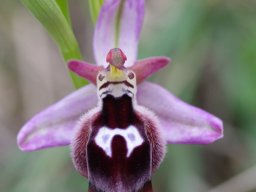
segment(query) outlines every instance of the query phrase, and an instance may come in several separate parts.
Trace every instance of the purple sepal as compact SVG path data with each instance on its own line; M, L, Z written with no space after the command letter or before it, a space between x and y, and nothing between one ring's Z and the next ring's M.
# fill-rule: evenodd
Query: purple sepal
M74 131L75 126L81 115L96 106L97 102L96 87L91 84L80 89L72 93L61 100L55 104L52 105L35 116L24 125L18 134L17 138L17 142L20 149L24 151L32 151L50 147L61 146L70 144L71 138L73 137Z
M151 58L147 58L140 60L136 61L134 65L129 68L130 69L135 72L137 80L137 84L141 83L142 82L153 74L155 73L167 65L167 64L171 62L171 59L167 57L149 57Z
M138 104L142 105L154 112L160 121L161 129L166 140L169 144L173 143L188 144L206 144L211 143L223 137L223 125L221 120L213 115L198 108L190 105L182 101L173 95L165 89L156 84L145 82L140 84L138 88L138 95L137 93Z
M101 65L105 67L108 65L105 59L107 54L109 50L115 47L121 48L126 55L127 56L127 60L124 67L128 67L133 65L137 57L137 52L138 42L140 34L144 16L144 0L128 0L124 1L120 0L105 0L100 12L96 25L94 35L93 43L94 53L97 65Z

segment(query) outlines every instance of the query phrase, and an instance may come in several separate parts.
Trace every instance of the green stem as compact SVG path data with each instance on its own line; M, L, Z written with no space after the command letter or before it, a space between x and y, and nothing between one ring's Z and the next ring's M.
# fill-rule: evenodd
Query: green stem
M23 3L31 12L41 23L45 28L54 40L58 46L61 53L63 57L66 62L71 59L82 59L79 47L76 39L71 28L68 10L68 5L66 0L62 0L64 2L60 2L61 0L58 0L58 4L55 0L22 0ZM87 84L86 80L70 72L70 75L72 79L74 86L77 88L81 87Z
M63 14L70 25L71 25L71 21L70 17L69 10L68 0L56 0L56 1L60 8Z

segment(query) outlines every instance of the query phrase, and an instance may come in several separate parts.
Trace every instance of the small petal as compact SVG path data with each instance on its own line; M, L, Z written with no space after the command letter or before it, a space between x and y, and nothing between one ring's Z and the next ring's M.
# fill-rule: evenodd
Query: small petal
M89 85L82 88L65 97L65 98L41 112L35 116L23 126L18 135L17 140L19 148L24 151L31 151L51 147L67 145L69 144L72 137L73 137L75 125L81 115L97 105L97 100L96 89L94 85Z
M96 84L96 80L98 72L104 69L103 68L103 67L88 63L84 61L74 60L70 60L68 63L68 65L69 69L77 74L82 77L90 81L91 83Z
M141 83L143 81L147 78L149 77L156 72L167 65L167 64L171 62L171 59L167 57L151 57L153 58L148 58L136 61L134 65L131 67L129 68L135 72L137 80L137 84Z
M127 56L127 60L124 67L128 67L133 65L137 57L137 47L143 21L144 15L144 0L105 0L100 12L98 20L95 28L93 44L94 48L94 52L97 65L102 65L107 67L106 56L109 50L115 47L121 48Z
M207 144L212 142L223 137L223 128L222 121L218 118L200 109L190 105L182 101L173 95L163 88L155 84L147 82L145 82L138 86L138 104L145 106L152 111L159 117L161 129L168 143L193 144Z

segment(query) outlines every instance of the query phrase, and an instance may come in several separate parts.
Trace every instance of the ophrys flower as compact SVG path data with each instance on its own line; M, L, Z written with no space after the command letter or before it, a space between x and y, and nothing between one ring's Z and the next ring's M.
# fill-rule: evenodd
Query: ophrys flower
M105 0L99 16L94 35L94 50L97 66L81 61L69 61L69 68L78 74L90 80L92 84L78 90L35 116L23 127L18 136L18 144L22 150L30 151L45 148L72 144L73 161L78 171L83 175L89 178L92 190L100 189L108 192L110 187L113 191L137 191L142 187L150 188L150 181L152 173L159 165L163 157L165 143L182 143L203 144L210 143L222 137L223 126L220 119L202 110L185 103L177 98L160 86L149 82L143 82L147 77L166 65L170 60L165 57L154 57L142 60L136 62L137 45L144 15L144 0ZM110 56L106 58L108 51L114 47L119 47L125 52L126 58L119 49L112 50ZM134 160L131 164L130 157ZM115 176L115 179L107 180ZM141 149L141 153L136 152Z

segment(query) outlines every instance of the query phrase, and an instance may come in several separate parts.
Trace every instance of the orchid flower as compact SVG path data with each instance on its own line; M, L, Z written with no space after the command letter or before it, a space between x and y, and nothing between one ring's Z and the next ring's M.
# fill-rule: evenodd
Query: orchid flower
M137 61L137 47L144 16L144 0L105 0L100 12L96 25L93 43L96 65L84 61L74 60L69 61L68 66L70 70L89 80L90 84L72 93L36 115L23 126L18 135L18 145L22 151L32 151L46 148L70 145L73 162L79 173L89 179L89 191L152 191L151 180L152 173L158 168L164 157L166 144L206 144L211 143L223 136L223 127L220 119L211 114L184 102L159 85L145 81L148 77L169 63L170 59L166 57L152 57Z

